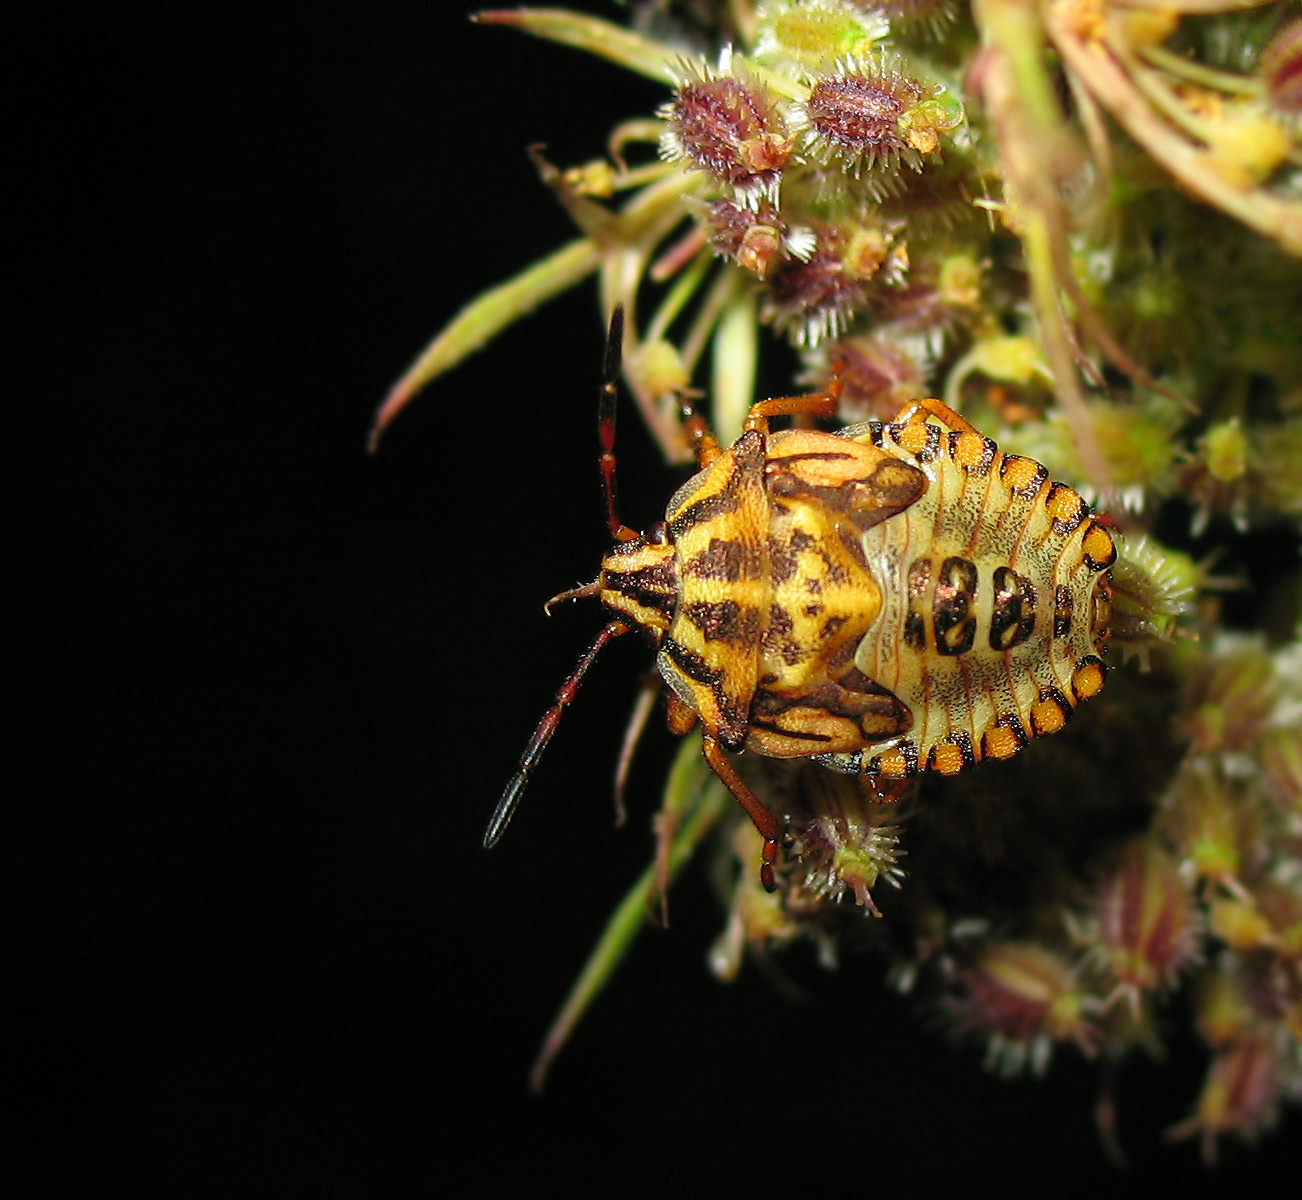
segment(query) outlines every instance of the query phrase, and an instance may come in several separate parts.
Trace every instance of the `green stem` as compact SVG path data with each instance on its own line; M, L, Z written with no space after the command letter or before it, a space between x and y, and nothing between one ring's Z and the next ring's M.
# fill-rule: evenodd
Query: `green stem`
M530 1074L530 1086L536 1092L542 1092L549 1069L587 1009L606 984L645 922L654 896L661 883L657 864L653 862L640 876L611 917L583 971L554 1020ZM668 882L673 880L690 859L699 843L725 812L730 798L723 787L705 779L705 764L694 744L686 741L673 766L667 791L669 798L695 799L695 807L674 836L668 856Z
M508 25L542 38L581 49L662 83L673 84L674 80L669 64L679 56L672 48L599 18L563 9L521 9L517 10L491 10L478 13L471 19L482 24Z
M596 270L602 259L602 249L592 238L582 238L563 247L504 283L483 293L468 305L430 342L390 391L377 412L368 440L368 448L373 454L385 429L419 389L481 348L505 328Z
M1146 45L1137 50L1138 55L1148 61L1151 65L1183 79L1218 91L1257 96L1262 95L1263 87L1259 79L1220 70L1175 53L1165 47L1157 45Z

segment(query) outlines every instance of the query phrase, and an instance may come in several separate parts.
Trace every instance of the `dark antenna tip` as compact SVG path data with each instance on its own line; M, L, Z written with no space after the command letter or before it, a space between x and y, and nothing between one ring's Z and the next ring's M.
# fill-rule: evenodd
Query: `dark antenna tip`
M524 771L518 771L511 779L498 802L484 835L483 844L485 850L490 850L497 844L514 814L527 781Z

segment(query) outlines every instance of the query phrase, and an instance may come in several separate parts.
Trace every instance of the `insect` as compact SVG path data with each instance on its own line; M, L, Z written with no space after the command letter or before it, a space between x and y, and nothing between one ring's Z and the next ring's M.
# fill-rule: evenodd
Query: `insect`
M841 388L836 375L825 393L764 400L752 406L739 439L725 450L688 405L683 412L700 470L671 497L664 520L642 534L619 522L615 485L615 400L623 317L617 307L610 323L599 415L603 483L612 547L596 581L563 596L596 596L610 616L536 729L490 821L484 845L497 843L535 766L596 655L612 639L637 629L656 648L658 670L669 687L668 724L679 734L699 724L705 758L764 838L760 881L774 890L780 823L740 776L728 754L746 751L777 758L805 757L858 778L876 798L891 798L922 770L951 776L986 759L1009 759L1035 737L1060 731L1078 704L1100 692L1109 631L1113 538L1077 493L1031 458L1003 453L961 416L936 399L907 404L892 423L870 421L831 432L801 429L770 432L769 418L788 414L834 415Z

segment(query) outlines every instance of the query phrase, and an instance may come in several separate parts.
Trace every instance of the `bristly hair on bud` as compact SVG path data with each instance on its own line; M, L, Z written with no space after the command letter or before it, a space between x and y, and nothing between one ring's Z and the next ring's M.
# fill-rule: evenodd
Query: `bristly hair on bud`
M823 344L815 354L805 356L810 368L801 378L801 382L816 387L825 386L830 374L829 363L838 360L843 364L840 376L842 392L839 414L844 420L852 422L872 419L891 421L905 404L930 394L927 382L929 362L914 357L895 340L875 335L847 337Z
M789 230L776 206L767 199L752 209L727 200L718 200L707 205L706 229L709 243L715 251L753 274L762 281L767 278L775 262L787 256L802 261L812 253L815 243L814 235L808 230L800 228Z
M932 40L938 40L947 32L954 22L958 9L957 0L853 0L858 7L874 10L885 15L893 32L920 35Z
M702 65L682 64L676 98L661 108L658 115L668 123L660 144L661 156L668 161L682 161L713 176L719 183L731 189L741 206L756 207L765 200L776 204L783 169L792 155L793 138L770 92L726 51L717 73Z
M854 55L870 52L874 44L889 34L890 28L886 18L871 5L860 4L850 0L771 0L759 8L755 47L756 58L767 63L788 64L814 69L845 54Z
M1287 118L1302 118L1302 19L1295 19L1279 29L1263 49L1258 62L1258 75L1264 86L1266 103L1272 112Z
M840 58L833 71L815 78L806 101L791 108L790 124L800 133L799 152L824 166L838 164L857 179L866 173L898 174L903 163L921 171L923 157L939 150L939 133L955 129L963 119L961 104L936 99L942 88L926 85L902 70L898 59L884 55Z
M900 229L868 216L831 224L812 222L814 244L805 261L789 260L780 263L773 273L764 302L764 316L777 327L788 332L797 346L815 346L825 338L843 334L852 318L865 308L875 288L898 285L908 269L908 252Z
M1090 1015L1094 1001L1080 986L1077 968L1057 950L1035 942L994 941L983 945L975 959L958 971L955 992L946 998L946 1009L958 1032L987 1037L987 1063L1009 1077L1027 1069L1038 1075L1046 1069L1054 1043L1073 1042L1086 1057L1094 1053L1099 1033Z
M1119 856L1100 882L1095 904L1097 932L1095 954L1116 984L1104 1007L1119 999L1126 999L1137 1020L1143 995L1169 985L1196 956L1199 928L1194 905L1172 854L1150 836L1131 843Z

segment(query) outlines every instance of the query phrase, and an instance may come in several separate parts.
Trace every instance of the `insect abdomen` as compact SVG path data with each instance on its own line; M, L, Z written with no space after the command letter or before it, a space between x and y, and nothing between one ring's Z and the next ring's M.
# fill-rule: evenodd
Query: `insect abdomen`
M845 432L918 466L928 476L928 490L912 506L863 534L864 552L886 598L881 613L859 646L855 666L890 691L912 712L913 724L907 735L884 747L827 757L826 764L857 773L904 777L925 769L951 775L986 757L1010 758L1032 737L1062 728L1076 703L1095 694L1103 684L1100 651L1106 639L1107 568L1116 557L1111 538L1072 489L1049 481L1044 467L1030 459L1001 453L990 440L974 433L945 431L928 422L900 425L868 424Z

